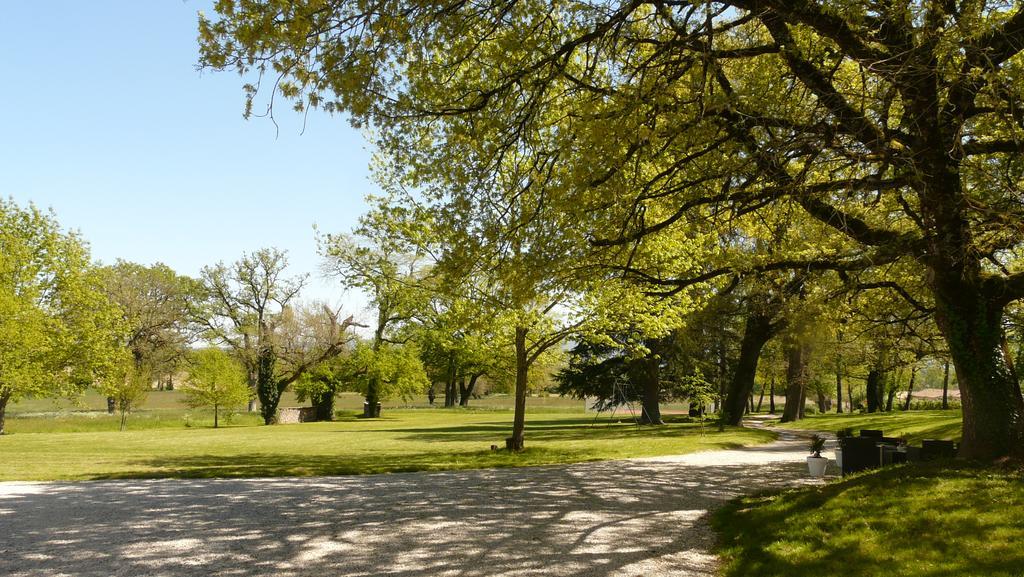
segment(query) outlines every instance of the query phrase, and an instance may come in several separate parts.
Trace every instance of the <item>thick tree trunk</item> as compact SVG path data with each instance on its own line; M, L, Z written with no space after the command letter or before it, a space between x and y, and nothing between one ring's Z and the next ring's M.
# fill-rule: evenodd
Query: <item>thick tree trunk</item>
M783 411L782 422L790 422L798 420L803 417L803 407L806 397L807 358L809 354L809 347L800 343L795 343L787 346L787 376L786 403Z
M266 425L276 424L277 420L277 412L280 399L280 390L274 376L274 371L276 358L274 352L269 347L261 350L258 362L258 390L260 405L260 412Z
M765 395L765 390L763 381L760 389L760 393L756 407L756 412L760 412L762 408L763 402Z
M882 390L883 386L882 384L884 374L879 367L874 367L869 370L866 383L867 413L874 413L879 412L881 405Z
M517 327L515 333L516 368L515 383L515 399L514 418L512 436L506 439L506 448L511 451L520 451L524 449L525 423L525 413L528 383L528 372L529 368L526 344L527 328Z
M657 358L651 356L634 361L631 365L631 372L634 379L640 381L642 393L640 424L659 425L664 424L660 412L660 364Z
M746 402L753 389L759 359L764 346L771 338L773 334L771 320L763 315L751 313L747 317L738 360L728 388L727 394L724 402L723 419L728 425L739 425L742 419Z
M481 374L476 373L471 375L468 384L465 384L465 378L460 385L460 390L459 405L465 407L469 405L469 401L473 393L477 381Z
M775 376L773 375L770 381L769 404L769 414L776 415L775 398Z
M963 410L963 428L960 455L966 458L989 461L1010 455L1024 456L1024 401L1019 384L1013 376L1004 354L1002 321L1003 309L995 297L987 297L978 280L974 283L933 269L933 289L936 300L936 321L947 342L959 385Z
M950 368L950 361L946 360L945 362L943 384L942 403L942 410L949 410L948 395L948 391Z
M219 428L219 405L218 403L214 403L214 429Z
M897 393L897 387L895 383L889 385L886 395L885 412L892 412L894 400Z
M907 393L903 408L904 411L909 411L912 399L916 377L917 371L917 367L915 364L911 369L911 374L907 391Z

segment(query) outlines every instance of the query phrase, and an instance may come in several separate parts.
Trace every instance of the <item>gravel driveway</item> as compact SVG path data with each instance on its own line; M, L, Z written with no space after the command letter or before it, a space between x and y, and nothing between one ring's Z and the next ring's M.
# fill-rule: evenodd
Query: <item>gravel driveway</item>
M414 576L693 576L714 574L713 534L707 524L709 510L742 493L769 487L805 482L804 441L788 436L764 446L670 457L529 468L335 477L225 480L171 480L56 483L0 483L0 576L232 576L377 575Z

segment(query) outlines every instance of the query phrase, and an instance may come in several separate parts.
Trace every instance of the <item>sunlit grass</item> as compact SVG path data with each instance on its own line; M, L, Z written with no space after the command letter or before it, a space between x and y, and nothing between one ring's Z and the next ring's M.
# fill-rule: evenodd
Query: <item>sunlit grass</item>
M889 576L964 576L1007 577L1024 575L1024 476L1019 472L998 471L958 464L900 466L858 475L818 488L801 489L773 495L741 498L716 513L714 523L721 536L719 551L724 559L723 573L728 577L817 577L839 575L846 577Z
M884 413L863 414L859 413L838 415L834 414L814 415L793 423L786 423L778 426L785 428L834 432L846 428L853 428L855 435L861 429L882 429L886 436L894 437L906 434L914 444L924 439L938 439L959 440L961 433L961 412L957 410L935 411L899 411Z
M490 449L492 444L502 448L511 426L511 413L499 411L450 409L391 410L380 420L362 420L350 415L337 422L271 426L237 425L216 430L206 427L155 428L125 431L17 433L0 438L0 480L37 480L170 477L246 477L351 474L537 465L672 454L728 448L765 442L774 438L771 432L734 428L719 432L713 427L679 420L662 427L636 427L630 419L598 420L581 412L551 412L528 415L527 450L519 455Z

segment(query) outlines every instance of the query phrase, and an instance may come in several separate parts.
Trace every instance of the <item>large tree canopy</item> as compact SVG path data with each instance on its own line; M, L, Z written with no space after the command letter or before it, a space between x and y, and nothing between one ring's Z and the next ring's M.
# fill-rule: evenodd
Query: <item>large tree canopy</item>
M108 301L102 290L101 279L90 263L88 248L76 234L64 232L53 216L32 206L23 209L11 201L0 199L0 434L4 433L4 416L7 403L27 396L52 397L79 393L85 386L114 372L115 353L123 337L123 328L118 309Z
M533 216L582 230L595 245L626 250L680 230L718 231L723 246L741 244L756 247L741 259L714 259L701 271L625 266L628 272L672 290L701 281L767 270L882 270L878 282L897 283L881 268L895 263L914 269L927 287L937 321L957 370L964 405L963 455L985 459L1024 451L1024 401L1004 355L1002 315L1006 305L1024 297L1024 205L1021 192L1024 142L1024 10L1018 2L972 1L763 0L707 2L451 0L423 1L219 0L216 18L200 18L202 64L270 76L273 81L247 85L251 99L267 85L297 104L349 112L357 123L369 123L406 184L429 190L438 181L449 196L492 185L515 164L519 183L545 183ZM777 252L758 242L766 234L825 235L828 241L797 252ZM786 230L761 223L785 222L791 213L808 224Z

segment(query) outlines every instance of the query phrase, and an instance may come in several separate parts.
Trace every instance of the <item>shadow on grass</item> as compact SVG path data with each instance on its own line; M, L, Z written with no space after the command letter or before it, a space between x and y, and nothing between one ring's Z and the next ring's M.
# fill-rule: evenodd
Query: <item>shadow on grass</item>
M962 426L960 411L897 411L886 413L814 416L795 423L782 424L774 423L781 428L816 430L832 432L845 428L860 429L881 429L889 436L897 436L905 433L911 441L917 443L924 439L936 439L959 440Z
M602 460L597 456L588 458L584 454L534 447L515 454L502 450L471 451L451 453L347 455L343 456L325 455L248 454L229 458L217 455L197 455L165 457L131 461L127 471L84 477L91 480L146 478L224 478L362 475L368 474L534 466L554 464L569 460L576 462Z
M925 466L897 467L855 476L821 487L738 499L717 512L713 522L720 535L719 550L726 562L724 574L728 577L819 577L827 575L854 577L882 575L926 577L980 576L991 577L1018 577L1024 574L1024 476L958 463L945 463Z

